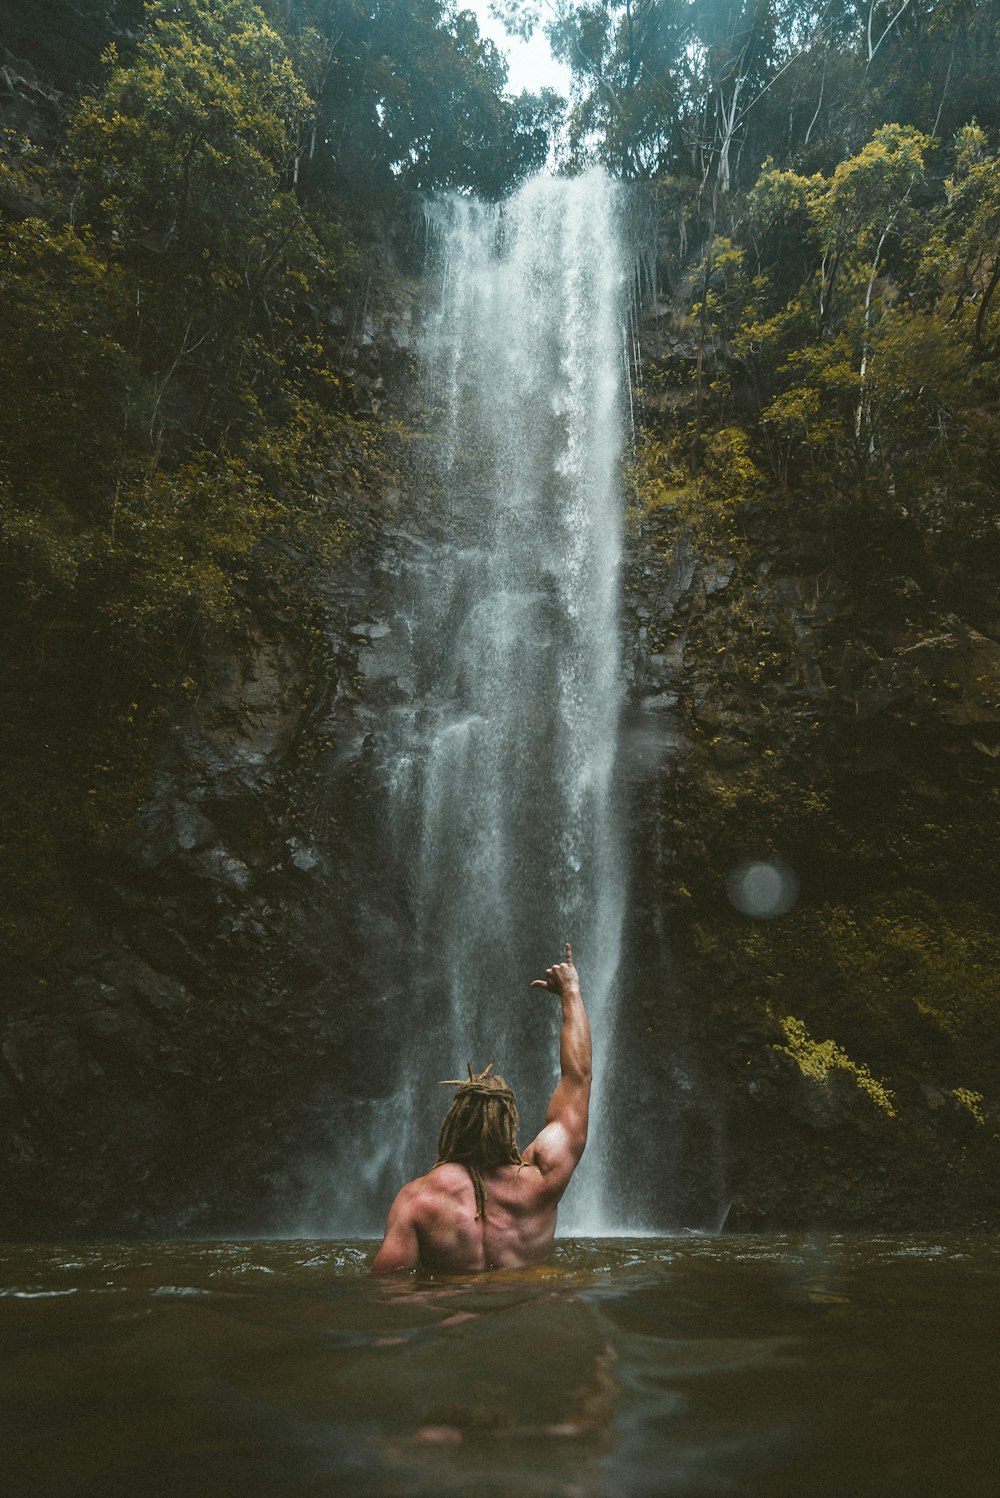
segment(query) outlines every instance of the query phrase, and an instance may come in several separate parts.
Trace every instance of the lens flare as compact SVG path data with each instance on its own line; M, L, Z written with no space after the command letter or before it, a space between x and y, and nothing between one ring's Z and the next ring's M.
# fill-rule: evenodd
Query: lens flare
M735 870L727 879L727 894L732 904L743 913L751 917L767 919L788 913L795 905L799 892L799 879L788 865L776 860L746 862Z

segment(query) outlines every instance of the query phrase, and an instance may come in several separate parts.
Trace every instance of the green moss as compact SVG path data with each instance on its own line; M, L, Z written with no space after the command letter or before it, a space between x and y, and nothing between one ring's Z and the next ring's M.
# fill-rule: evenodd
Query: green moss
M982 1108L984 1097L982 1093L959 1087L954 1089L952 1094L956 1099L972 1116L978 1125L983 1126L986 1120Z
M832 1070L841 1070L848 1074L859 1089L867 1094L879 1109L889 1117L895 1117L893 1094L883 1082L873 1077L867 1066L853 1061L842 1048L832 1040L816 1041L809 1035L803 1022L791 1015L778 1020L788 1043L774 1048L793 1059L804 1076L819 1083L826 1083Z

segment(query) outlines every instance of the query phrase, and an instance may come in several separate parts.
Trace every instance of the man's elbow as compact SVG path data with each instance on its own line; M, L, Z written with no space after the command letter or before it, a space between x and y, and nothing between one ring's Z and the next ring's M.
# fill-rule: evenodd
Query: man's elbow
M412 1273L417 1266L387 1261L380 1262L377 1258L372 1264L370 1272L377 1276L399 1275L405 1273Z
M402 1274L414 1271L418 1267L419 1257L417 1252L383 1245L378 1252L371 1266L371 1273L378 1275Z

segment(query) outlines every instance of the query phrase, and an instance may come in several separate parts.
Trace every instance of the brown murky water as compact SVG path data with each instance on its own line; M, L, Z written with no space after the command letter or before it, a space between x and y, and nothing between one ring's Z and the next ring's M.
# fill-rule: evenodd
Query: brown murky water
M1000 1239L990 1235L563 1240L546 1269L474 1279L376 1282L366 1272L372 1244L298 1241L11 1247L0 1249L0 1384L3 1413L0 1483L4 1498L308 1495L461 1495L465 1498L581 1498L707 1494L991 1498L1000 1491Z

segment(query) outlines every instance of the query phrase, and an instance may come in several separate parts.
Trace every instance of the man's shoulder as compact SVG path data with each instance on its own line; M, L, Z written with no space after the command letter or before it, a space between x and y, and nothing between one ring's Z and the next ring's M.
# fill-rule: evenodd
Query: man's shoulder
M454 1195L471 1185L471 1179L465 1167L456 1163L445 1163L435 1167L427 1173L408 1182L399 1192L397 1201L411 1210L428 1201Z
M460 1194L471 1187L471 1177L466 1167L456 1162L446 1162L436 1166L429 1172L412 1183L417 1190L417 1194L424 1198L437 1198Z
M541 1188L544 1193L561 1197L582 1155L586 1136L580 1141L579 1137L574 1137L561 1121L556 1120L547 1124L539 1134L524 1151L524 1161L539 1174Z

